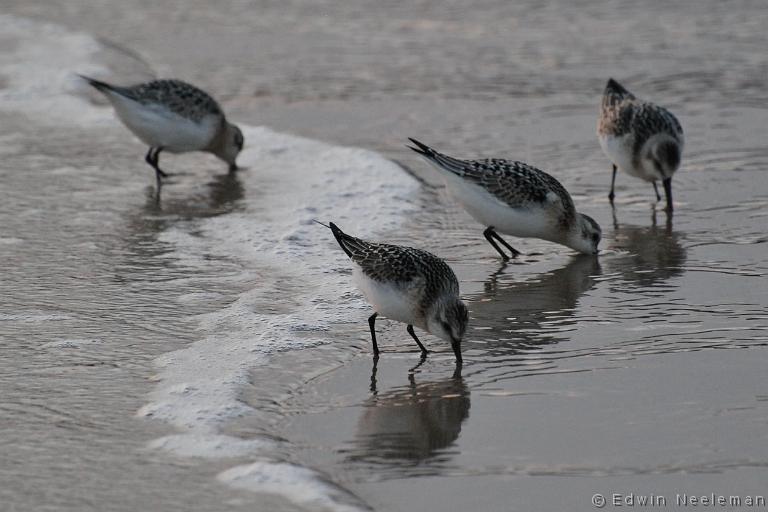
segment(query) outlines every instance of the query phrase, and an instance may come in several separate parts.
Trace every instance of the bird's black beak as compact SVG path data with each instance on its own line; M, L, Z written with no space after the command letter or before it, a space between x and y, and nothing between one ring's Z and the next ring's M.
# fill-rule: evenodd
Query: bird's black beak
M238 170L239 169L236 163L234 162L229 165L229 172L234 172Z
M457 365L461 365L463 362L463 360L461 352L461 340L453 339L452 337L451 343L456 359L456 361Z
M672 193L671 178L665 178L662 182L664 188L666 199L667 204L666 209L669 214L672 214L673 210L673 202Z

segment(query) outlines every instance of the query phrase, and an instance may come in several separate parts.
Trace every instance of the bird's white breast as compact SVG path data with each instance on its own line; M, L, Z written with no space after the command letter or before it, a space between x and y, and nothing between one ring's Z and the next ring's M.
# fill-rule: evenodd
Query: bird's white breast
M559 234L555 232L557 215L556 202L549 202L540 206L533 205L529 207L514 208L497 198L480 186L474 184L458 176L445 174L446 182L452 194L471 216L485 226L492 226L501 233L524 238L529 237L540 238L551 240L559 238Z
M615 165L620 169L630 175L648 181L652 181L660 178L652 163L640 157L640 155L634 155L634 141L632 135L628 134L620 137L616 137L608 135L599 135L599 142L604 152Z
M418 316L418 306L421 289L417 286L407 288L394 284L374 280L365 275L359 266L355 265L353 276L355 283L367 300L375 309L380 314L390 319L417 326L425 329L424 320Z
M203 118L199 123L181 116L158 104L143 104L111 92L108 97L113 105L118 116L125 125L141 140L146 144L153 147L162 147L168 151L175 153L202 150L208 146L219 128L221 121L217 116L210 115Z

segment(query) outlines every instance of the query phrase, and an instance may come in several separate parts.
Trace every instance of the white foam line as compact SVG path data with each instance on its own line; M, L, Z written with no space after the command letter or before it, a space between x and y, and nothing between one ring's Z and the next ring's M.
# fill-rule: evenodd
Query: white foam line
M350 281L333 270L349 265L327 230L311 222L312 218L337 221L347 231L364 237L397 227L412 210L408 198L419 186L393 163L372 152L334 146L274 132L265 128L244 127L247 148L239 161L249 169L239 175L247 192L245 211L196 221L194 237L185 228L170 229L159 237L177 248L174 256L190 265L211 265L211 261L200 256L212 254L242 261L248 272L271 276L220 311L196 317L202 340L158 358L158 385L138 415L164 420L178 428L179 433L154 440L147 447L169 451L180 456L213 458L254 457L254 463L239 465L221 473L218 479L235 487L278 494L295 503L316 510L357 511L369 509L356 498L314 470L267 458L275 442L264 439L243 439L223 434L223 427L233 419L260 413L239 399L250 375L266 364L274 352L331 343L333 322L356 319L353 312L364 305L358 295L352 292ZM84 85L73 73L100 74L107 71L94 62L101 48L93 37L57 26L0 14L0 36L11 49L0 53L0 109L20 112L39 123L57 126L116 124L111 108L95 108L83 96ZM262 307L290 288L290 300L281 303L281 313ZM40 316L8 315L0 320L21 321L50 320ZM191 298L180 296L181 307ZM258 207L263 201L270 205L267 209Z
M104 68L95 63L96 54L102 46L90 35L71 31L58 25L40 22L10 15L0 15L0 38L11 47L0 52L0 110L19 112L41 124L60 125L77 125L112 122L110 113L105 109L94 108L85 98L82 92L87 87L74 73L99 74L105 72Z
M362 307L363 303L352 291L350 281L328 271L344 265L346 257L336 248L329 230L311 222L312 218L346 220L341 222L350 232L370 236L375 228L395 227L411 207L403 199L418 186L393 163L374 153L355 149L334 147L305 139L275 133L265 128L245 128L246 140L255 148L243 155L243 163L248 167L246 191L264 184L283 190L284 201L270 200L270 210L257 218L247 211L199 221L194 237L182 228L172 229L160 236L163 241L175 244L178 258L194 261L185 254L213 254L245 260L267 271L272 277L270 281L243 294L232 304L217 312L196 317L204 338L184 349L161 356L157 361L163 383L139 414L161 418L185 430L214 432L223 422L254 412L237 399L237 389L246 384L250 370L266 363L268 355L275 352L327 343L330 337L327 333L332 322L352 319L345 311L350 307ZM292 300L298 304L295 311L278 314L258 312L259 304L279 293L286 284L293 288Z
M336 245L330 231L311 220L335 220L348 232L375 239L375 233L396 228L413 209L409 199L419 186L394 163L373 152L333 146L260 128L244 127L248 149L240 158L247 170L241 174L245 191L263 191L247 198L245 211L196 221L193 237L188 226L172 229L161 235L161 240L176 246L175 256L191 263L190 254L210 254L239 259L246 266L270 277L221 310L196 317L203 339L181 350L165 354L157 360L160 382L139 415L165 420L181 430L173 439L158 440L153 446L182 455L218 456L270 454L271 440L254 443L222 436L221 428L233 419L260 414L238 398L243 389L274 352L305 348L332 342L334 323L367 317L363 300L353 290L350 278L334 270L348 266L347 258ZM335 503L333 510L348 510L336 500L338 493L311 470L277 462L264 461L234 468L219 475L222 481L256 491L278 493L299 504L326 507L327 503ZM279 301L281 313L264 312L272 302L290 289L290 301Z
M261 461L247 465L239 466L223 472L218 476L219 480L234 487L290 497L290 501L314 511L352 512L369 511L373 509L360 502L358 498L342 488L334 484L317 472L307 468L287 463Z

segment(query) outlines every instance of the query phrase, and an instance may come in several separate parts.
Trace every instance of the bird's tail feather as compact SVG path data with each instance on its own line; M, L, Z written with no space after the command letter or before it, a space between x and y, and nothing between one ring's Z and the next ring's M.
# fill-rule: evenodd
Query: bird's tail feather
M108 95L112 94L116 94L129 99L134 99L127 89L123 87L115 86L111 84L98 80L82 75L77 75L84 80L90 85L96 89L104 94Z
M111 91L115 91L114 86L102 81L97 80L83 75L78 74L78 76L84 80L90 85L102 92Z
M604 96L612 96L618 98L626 98L630 99L635 97L629 91L615 80L613 78L609 78L609 79L604 90Z
M348 257L352 258L353 256L352 250L357 249L361 249L361 241L343 232L335 223L331 222L328 225L317 220L313 219L313 221L331 230L338 244L347 255Z
M408 139L417 147L409 146L405 146L424 157L439 168L460 176L464 175L466 172L466 163L461 160L442 154L428 146L413 138Z

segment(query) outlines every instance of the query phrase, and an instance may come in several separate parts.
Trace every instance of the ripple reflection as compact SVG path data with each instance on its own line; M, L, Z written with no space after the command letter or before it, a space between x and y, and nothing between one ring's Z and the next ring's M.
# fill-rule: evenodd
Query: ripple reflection
M415 371L409 372L407 386L380 393L377 388L375 364L371 378L372 395L363 405L364 411L358 423L357 434L349 449L345 450L347 461L373 463L403 470L403 464L417 466L419 471L432 472L453 457L447 449L459 438L463 422L469 417L470 393L461 375L461 369L457 368L450 378L417 383Z

